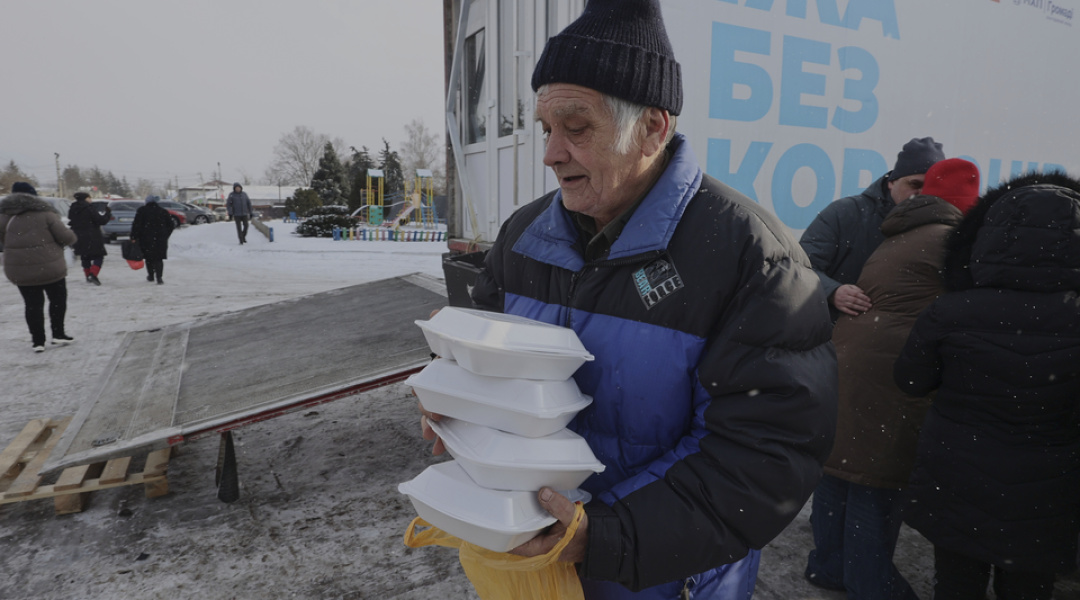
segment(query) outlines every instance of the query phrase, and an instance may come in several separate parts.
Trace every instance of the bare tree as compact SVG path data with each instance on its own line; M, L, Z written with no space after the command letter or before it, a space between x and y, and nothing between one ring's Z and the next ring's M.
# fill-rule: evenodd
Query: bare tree
M134 197L139 198L144 198L148 195L156 193L156 184L151 180L143 178L138 178L133 190Z
M405 126L406 139L402 144L398 153L400 157L407 185L411 185L412 181L416 174L416 169L428 169L432 171L434 187L438 194L445 189L445 150L442 144L440 135L428 129L422 120L415 119Z
M304 126L297 126L293 131L282 135L274 149L274 159L263 176L276 183L286 185L309 186L313 175L319 167L319 160L322 156L324 147L329 142L340 155L346 146L340 138L331 139L327 134L318 134Z

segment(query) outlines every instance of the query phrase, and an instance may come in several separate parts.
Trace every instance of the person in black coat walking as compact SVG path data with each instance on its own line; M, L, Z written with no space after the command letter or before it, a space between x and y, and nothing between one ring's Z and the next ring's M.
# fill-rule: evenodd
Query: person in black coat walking
M132 224L131 238L138 243L143 254L147 269L147 281L153 282L156 278L157 284L162 284L163 261L167 258L168 240L175 226L172 215L158 204L160 196L151 195L146 198L144 206L138 209Z
M79 238L73 247L75 254L81 257L82 265L87 282L97 285L101 284L98 276L102 267L104 258L107 254L104 237L101 227L110 221L111 211L107 205L102 213L89 202L90 195L84 192L79 192L74 195L75 202L70 206L68 215L69 226Z
M1059 173L1024 175L988 191L956 230L946 250L945 275L948 291L920 315L893 370L898 387L919 397L938 390L919 435L915 467L908 485L904 519L935 545L935 600L984 598L992 571L996 598L1035 600L1052 598L1055 574L1075 570L1080 519L1080 181Z

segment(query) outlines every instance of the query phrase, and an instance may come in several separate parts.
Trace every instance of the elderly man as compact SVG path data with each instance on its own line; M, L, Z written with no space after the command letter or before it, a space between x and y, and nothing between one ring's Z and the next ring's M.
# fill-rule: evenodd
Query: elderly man
M682 104L681 78L656 0L591 0L580 18L548 42L531 80L537 95L536 116L546 136L545 164L557 175L559 189L522 208L507 220L486 259L472 296L478 306L571 327L596 358L575 373L576 384L595 401L570 423L607 467L582 485L594 495L581 528L559 558L576 563L586 598L749 598L755 583L760 550L794 518L814 488L831 445L836 417L836 365L826 300L802 250L773 216L733 189L703 174L684 137L673 130ZM548 552L562 536L575 510L571 501L547 487L539 492L540 503L561 522L513 551L530 557ZM424 437L436 438L426 422L439 416L424 412Z
M936 163L945 159L941 144L934 141L932 137L912 139L902 147L893 169L874 182L858 195L841 198L822 210L804 232L800 241L824 287L834 321L841 313L856 316L871 309L870 298L856 283L867 260L885 238L879 228L893 207L921 191L927 170Z

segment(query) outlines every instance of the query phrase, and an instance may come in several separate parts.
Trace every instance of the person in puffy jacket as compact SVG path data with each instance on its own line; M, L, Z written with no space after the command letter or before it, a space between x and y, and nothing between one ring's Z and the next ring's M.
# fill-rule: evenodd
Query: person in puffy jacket
M66 276L68 271L63 247L73 245L77 239L77 235L64 225L60 216L49 204L37 197L36 190L27 182L16 182L12 187L12 193L0 201L0 242L4 248L3 258L5 276L19 288L24 301L25 317L32 339L32 347L35 352L44 352L46 343L44 298L48 297L48 311L53 344L70 344L74 339L66 333L64 323L67 304Z
M68 214L69 226L79 237L73 248L76 255L80 256L83 269L87 282L100 285L99 276L104 258L107 254L105 247L105 239L100 227L109 222L112 213L106 205L102 213L89 203L90 195L84 192L79 192L74 195L75 202L70 206Z
M575 564L586 599L749 599L754 589L761 549L794 519L817 483L834 434L837 375L827 300L804 252L776 217L734 189L703 173L686 138L673 129L682 105L681 75L656 0L590 0L579 18L549 41L532 74L538 119L547 139L544 161L553 171L560 188L520 208L504 223L478 277L471 298L482 308L570 327L595 358L577 370L573 380L593 400L568 426L583 437L606 468L581 485L593 495L579 529L559 558ZM574 514L574 503L553 489L542 488L537 500L559 523L511 552L527 556L544 555L560 540ZM425 412L421 420L426 439L436 438L426 421L439 417Z
M147 281L152 282L156 280L158 284L163 284L163 266L167 256L169 238L175 227L175 223L171 214L164 208L159 205L160 197L155 195L149 195L145 200L144 205L137 210L131 227L131 239L137 242L144 257L147 270Z
M914 459L916 439L929 399L908 397L893 383L893 365L919 313L945 290L941 274L946 238L979 196L978 168L971 162L956 158L937 162L926 173L922 193L898 203L880 226L885 239L866 262L857 283L871 299L872 308L857 316L841 314L832 333L839 365L839 405L836 441L822 479L814 493L811 518L815 547L809 555L805 575L810 582L821 587L847 591L847 599L915 599L915 594L894 565L892 559L902 520L899 513L900 490L906 485Z
M1020 175L986 192L949 241L945 264L946 292L920 315L895 365L895 383L906 392L920 397L937 390L919 436L914 467L905 495L904 520L935 545L935 600L984 598L992 574L996 598L1050 599L1057 573L1075 570L1080 519L1080 182L1061 173Z
M857 315L869 309L871 305L870 299L857 283L865 262L885 238L879 227L896 205L919 193L924 183L926 171L935 163L945 159L941 144L934 141L932 137L910 139L898 154L893 169L872 183L861 194L840 198L822 209L802 234L800 241L823 285L834 321L842 314Z
M227 215L235 222L240 245L246 244L246 236L248 231L249 221L252 214L252 206L248 195L244 192L241 184L237 182L233 184L233 191L227 196L226 204Z

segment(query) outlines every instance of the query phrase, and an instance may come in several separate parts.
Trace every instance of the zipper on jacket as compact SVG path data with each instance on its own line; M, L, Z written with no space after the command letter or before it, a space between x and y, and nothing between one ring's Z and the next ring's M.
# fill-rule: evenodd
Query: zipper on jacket
M588 270L603 268L617 268L632 265L636 263L645 263L664 254L664 250L656 250L615 260L602 259L586 263L583 268L571 275L570 284L566 300L567 313L563 325L571 329L573 325L572 319L574 300L578 283Z
M570 279L570 284L567 296L566 309L566 315L564 321L564 326L572 329L573 325L572 319L573 311L573 298L574 298L578 282L584 273L586 269L592 268L587 264L583 269L573 273Z

